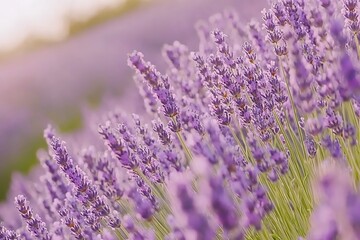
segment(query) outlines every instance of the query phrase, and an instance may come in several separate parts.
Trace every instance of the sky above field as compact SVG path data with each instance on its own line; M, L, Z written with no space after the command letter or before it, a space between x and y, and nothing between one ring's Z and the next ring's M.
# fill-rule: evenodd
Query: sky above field
M11 50L17 47L29 37L47 40L60 40L67 36L69 23L71 21L85 21L94 15L100 10L117 6L125 1L123 0L0 0L0 51L6 51Z

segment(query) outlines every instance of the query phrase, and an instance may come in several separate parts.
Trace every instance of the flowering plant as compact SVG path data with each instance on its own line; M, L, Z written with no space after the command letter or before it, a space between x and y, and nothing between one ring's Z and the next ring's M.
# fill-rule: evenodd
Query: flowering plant
M205 239L307 239L311 240L360 239L360 195L357 189L360 177L358 137L360 109L358 64L360 56L358 8L358 0L331 1L327 0L283 0L274 2L271 8L262 12L263 27L255 20L243 27L234 11L226 11L196 25L200 40L199 50L192 52L178 41L164 47L163 52L168 64L167 72L161 73L136 50L128 56L129 64L136 72L135 78L146 107L146 113L130 115L117 111L110 113L104 124L100 124L98 131L105 145L92 140L94 146L68 150L69 145L60 139L51 126L43 133L50 149L38 153L43 170L36 182L14 181L15 201L15 209L6 204L0 215L4 222L0 228L0 239Z

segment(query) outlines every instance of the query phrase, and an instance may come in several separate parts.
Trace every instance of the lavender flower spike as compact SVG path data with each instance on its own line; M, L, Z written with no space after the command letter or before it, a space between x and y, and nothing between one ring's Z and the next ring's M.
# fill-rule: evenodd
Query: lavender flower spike
M15 203L19 212L24 220L26 221L29 232L31 232L32 236L33 236L40 240L50 240L52 239L49 234L45 224L40 218L38 215L34 215L31 209L28 204L27 200L26 199L23 195L18 195L15 199Z

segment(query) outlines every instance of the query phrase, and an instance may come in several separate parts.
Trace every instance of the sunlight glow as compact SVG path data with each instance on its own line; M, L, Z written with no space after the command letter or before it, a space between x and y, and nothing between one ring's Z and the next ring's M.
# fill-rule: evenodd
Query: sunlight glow
M85 21L96 14L100 10L107 8L115 7L124 2L124 0L0 0L0 51L5 51L14 49L24 42L28 37L47 40L60 40L67 36L69 27L69 22L74 21Z

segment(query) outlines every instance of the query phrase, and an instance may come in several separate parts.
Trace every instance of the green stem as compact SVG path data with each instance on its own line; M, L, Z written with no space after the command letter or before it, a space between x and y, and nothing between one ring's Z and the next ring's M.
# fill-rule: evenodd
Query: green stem
M249 160L251 160L250 155L249 157L249 153L247 149L247 145L245 144L244 143L245 147L243 145L237 136L233 128L229 126L229 129L234 139L238 145L241 149L241 152L242 150L244 156Z
M163 206L169 214L171 212L171 208L167 200L168 199L160 188L151 182L139 169L135 169L134 172L139 176L146 182L153 192L158 198L162 200Z
M355 33L354 36L354 38L356 46L358 59L360 59L360 46L358 38L358 33Z
M306 152L306 148L304 144L304 139L303 137L301 128L299 124L299 119L300 119L297 111L290 88L290 84L288 79L286 76L284 68L282 62L281 58L279 56L278 62L279 60L279 64L283 78L286 84L288 95L290 99L292 109L293 109L294 118L296 126L297 126L297 130L299 134L300 138L299 142L300 142L304 155L305 156L307 156Z
M192 155L191 151L186 144L182 135L180 132L176 132L176 135L180 143L182 148L184 149L186 157L186 165L188 166L190 163L192 159ZM175 118L176 117L172 117L171 119L176 126L177 122Z

